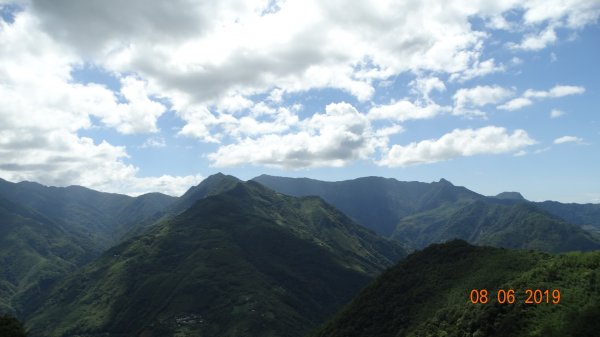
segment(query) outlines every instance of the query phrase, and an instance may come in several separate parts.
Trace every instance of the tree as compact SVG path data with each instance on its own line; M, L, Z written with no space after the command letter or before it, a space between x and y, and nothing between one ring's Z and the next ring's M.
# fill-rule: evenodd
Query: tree
M24 327L22 323L14 317L9 315L2 315L0 318L0 337L26 337L26 332Z

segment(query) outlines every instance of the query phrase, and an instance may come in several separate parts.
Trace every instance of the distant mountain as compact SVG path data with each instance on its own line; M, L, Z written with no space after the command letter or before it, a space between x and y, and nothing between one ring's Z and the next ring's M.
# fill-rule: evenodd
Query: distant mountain
M146 194L136 198L115 194L103 193L77 186L62 188L48 187L32 182L12 183L0 179L0 312L18 313L32 311L53 283L78 267L91 261L117 242L124 233L135 223L150 216L171 204L176 198L157 193Z
M518 192L502 192L495 196L494 198L500 199L511 200L526 201L526 199Z
M598 249L600 240L600 205L559 204L554 202L530 203L519 192L504 192L494 197L485 197L462 187L456 186L444 179L434 183L406 182L376 177L368 177L336 182L327 182L304 178L288 178L263 175L252 179L281 193L298 196L309 195L318 195L362 224L384 236L393 238L407 246L416 249L455 238L460 238L472 243L514 248L539 249L551 252ZM599 233L595 237L577 227Z
M15 203L34 210L52 220L63 225L66 230L75 235L82 237L88 237L95 246L88 248L100 253L118 242L123 234L134 224L161 211L175 202L177 198L158 193L152 193L136 197L117 194L100 192L79 186L59 187L48 187L37 183L29 182L11 183L0 179L0 196Z
M294 198L277 193L254 182L237 182L234 187L199 200L183 213L157 224L146 233L110 249L99 259L66 278L50 295L44 305L27 319L31 336L95 335L112 336L166 336L183 335L206 336L302 336L351 299L370 279L405 255L405 251L396 243L382 238L354 222L318 197Z
M530 203L522 202L503 202L492 199L483 199L462 207L443 207L416 214L406 217L400 221L392 237L401 241L410 239L410 243L416 248L422 248L432 243L444 242L456 238L462 239L474 244L487 245L517 249L536 249L550 252L585 251L600 249L600 242L589 233L577 226L569 223L542 210Z
M585 204L565 203L561 203L554 201L546 201L544 202L538 202L534 204L544 210L569 222L580 226L587 230L600 234L600 204Z
M290 178L262 175L252 179L281 193L294 196L307 196L312 195L319 196L362 224L382 235L387 236L391 235L402 218L417 212L439 207L445 204L453 204L462 205L484 197L463 187L458 187L453 185L445 179L433 183L411 182L402 182L391 178L367 177L344 181L328 182L304 178Z
M89 261L100 253L90 248L95 246L90 238L75 235L67 230L60 224L31 209L16 204L0 196L0 313L13 313L22 311L29 307L33 307L33 302L57 279L63 276L77 266Z
M463 241L456 240L443 244L437 244L415 253L388 270L362 291L351 303L311 336L316 337L358 337L367 336L390 337L417 336L472 336L503 337L532 336L596 336L600 330L600 288L597 283L600 278L600 252L559 255L552 255L530 251L513 251L495 248L470 246ZM548 303L557 299L552 296L554 290L560 290L560 304L547 303L543 293L539 304L524 304L527 298L526 289L548 291ZM498 304L498 289L515 290L515 304ZM470 295L472 289L489 291L487 304L471 304Z

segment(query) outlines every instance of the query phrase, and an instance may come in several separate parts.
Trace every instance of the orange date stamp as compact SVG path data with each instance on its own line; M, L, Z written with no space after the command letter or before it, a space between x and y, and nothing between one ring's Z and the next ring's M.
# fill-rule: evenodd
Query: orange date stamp
M485 304L495 299L500 304L513 304L519 301L514 289L500 289L496 291L495 296L486 289L474 289L470 291L469 299L472 304ZM526 289L524 295L521 299L526 304L538 305L541 304L556 304L560 303L561 297L560 289L555 289L551 290L547 289Z

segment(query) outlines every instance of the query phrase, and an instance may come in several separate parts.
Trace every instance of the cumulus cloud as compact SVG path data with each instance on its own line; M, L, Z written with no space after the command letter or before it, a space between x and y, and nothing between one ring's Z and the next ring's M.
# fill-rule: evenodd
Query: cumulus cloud
M50 185L62 186L76 184L111 192L132 193L131 187L139 183L138 168L126 162L128 155L124 147L113 145L106 141L97 141L77 135L79 131L101 126L114 128L123 134L157 132L156 121L166 108L149 98L146 82L130 76L122 77L120 91L116 93L102 85L73 83L71 72L73 67L81 65L83 61L67 47L57 42L41 31L38 20L26 12L19 12L12 24L0 21L0 79L0 158L0 176L11 181L31 180ZM151 184L155 177L148 177L134 190L141 193L144 187L160 186L159 191L178 194L182 188L175 183L183 180L190 181L197 176L167 178L157 176L157 181L172 182L173 186ZM102 125L93 125L91 117L97 117Z
M432 91L437 91L442 92L446 90L446 86L445 86L444 82L437 77L419 77L412 81L408 84L413 87L413 92L420 94L426 101L431 101L429 96Z
M451 74L450 81L464 82L471 79L488 75L493 73L502 72L505 70L505 66L501 64L500 65L496 64L495 60L493 58L483 61L476 60L472 63L470 67L462 71Z
M600 4L596 1L589 1L567 0L555 1L533 0L523 4L525 11L523 17L524 22L529 25L534 25L546 22L551 22L558 25L570 28L580 28L588 24L594 23L600 15Z
M396 128L378 135L373 132L368 118L359 112L351 105L347 103L328 104L324 113L318 113L307 119L301 121L300 129L296 132L291 132L283 135L271 134L263 135L257 138L246 138L236 143L222 146L215 152L208 155L213 165L218 167L251 164L295 169L299 168L328 166L339 167L344 166L355 160L369 158L377 148L386 144L388 134L400 131Z
M514 49L519 49L523 50L534 51L546 48L549 45L557 41L557 37L555 31L553 27L549 27L535 35L532 34L525 36L522 41L518 44L513 43L509 43L509 48Z
M165 139L161 137L150 137L149 139L148 137L140 147L143 148L163 148L167 146Z
M581 144L583 143L583 139L578 137L572 136L562 136L564 137L560 137L554 140L554 144L555 144L576 143Z
M482 154L493 154L508 153L520 150L523 148L536 143L524 130L516 129L513 133L509 133L505 128L491 126L478 129L456 129L451 132L444 135L438 139L425 140L418 142L413 142L405 146L399 145L393 145L386 155L377 163L382 166L395 167L401 167L422 164L439 162L465 156L470 156Z
M408 120L423 119L430 119L435 117L439 114L450 110L450 107L444 107L434 103L430 103L426 105L415 104L415 103L405 100L401 100L387 105L379 105L370 109L367 116L372 120L390 120L398 122L403 122Z
M456 91L457 92L453 95L454 105L453 115L473 115L484 114L476 109L490 104L496 104L507 99L508 98L513 95L513 91L496 85L494 86L478 86L471 88L462 88Z
M521 97L515 98L504 104L498 106L497 109L507 110L511 111L520 109L526 106L532 105L534 99L540 100L550 98L557 98L566 96L573 95L581 94L585 92L585 88L580 86L561 85L557 85L547 91L538 91L531 89L526 90Z
M558 85L552 88L548 91L537 91L530 89L526 91L523 95L523 97L528 98L536 98L540 99L547 98L556 98L571 95L581 94L585 92L585 88L580 86Z
M517 110L522 108L533 104L533 103L530 99L522 97L518 97L511 100L497 107L499 109L512 111Z
M154 1L78 0L17 0L22 11L14 13L14 22L0 21L0 129L4 153L24 148L22 157L8 157L0 173L15 179L30 179L48 183L80 183L115 191L126 187L137 191L136 182L148 186L170 184L178 186L199 176L139 178L137 168L127 163L127 150L120 145L79 136L84 129L111 128L124 135L158 133L158 121L168 108L183 122L176 134L218 144L218 150L208 156L213 165L263 164L284 167L341 166L358 159L366 159L387 146L388 136L402 131L401 122L413 119L430 119L453 109L432 102L430 95L446 90L446 82L458 83L506 70L501 61L485 56L491 33L473 29L472 18L482 18L496 29L508 29L520 25L526 28L513 34L532 33L518 38L520 48L535 50L557 41L563 29L578 29L597 20L600 13L597 1L555 0L475 2L430 0L411 2L358 0L350 6L340 1L249 1L235 0L213 1L174 0L167 4ZM406 74L417 77L411 86L420 96L416 103L393 96L389 104L374 105L365 115L344 104L328 105L323 114L305 110L303 117L285 99L295 94L324 89L343 90L368 107L376 95L375 84L389 82ZM464 92L455 98L456 112L476 114L481 106L500 103L499 93L490 89L479 94ZM516 110L537 100L584 92L580 87L559 86L547 91L529 91L500 107ZM78 83L73 71L88 63L117 77L117 89L97 83ZM376 130L371 123L386 123L393 125ZM62 158L58 148L73 151ZM17 140L10 132L20 132L22 138ZM524 15L505 15L516 10ZM95 166L94 174L84 171ZM56 167L52 174L43 170Z
M294 92L326 87L344 90L361 100L368 100L374 94L373 79L384 79L408 71L432 71L451 74L451 81L462 81L504 70L494 59L481 59L486 33L472 30L468 19L473 16L496 17L517 6L517 2L505 1L494 4L464 6L463 2L424 1L416 3L386 1L378 2L358 1L349 7L339 2L289 1L278 3L277 10L272 12L267 1L206 1L176 0L167 6L160 3L135 0L122 4L112 0L106 1L94 0L88 1L60 0L50 4L40 0L29 0L30 8L50 35L85 55L89 55L107 69L123 73L134 72L151 82L156 90L172 99L183 94L197 103L227 105L226 101L236 98L239 104L250 96L278 89L282 92ZM569 8L564 8L561 16L569 14Z
M3 159L0 165L0 176L8 180L17 182L25 180L34 181L53 186L80 185L104 191L136 195L149 192L161 192L173 195L180 195L188 188L202 179L201 175L192 175L180 177L170 176L150 177L138 178L138 168L124 161L129 157L124 147L114 146L106 142L94 143L92 139L85 137L80 137L65 130L61 131L43 132L32 130L18 129L20 130L0 130L0 155Z

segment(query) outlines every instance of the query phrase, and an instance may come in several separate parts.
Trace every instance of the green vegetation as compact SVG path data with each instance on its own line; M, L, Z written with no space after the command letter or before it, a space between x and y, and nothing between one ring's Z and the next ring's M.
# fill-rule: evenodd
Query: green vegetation
M24 327L22 323L12 316L6 315L0 315L0 337L26 337L27 335Z
M445 179L432 183L404 182L376 177L369 177L337 182L327 182L303 178L286 178L263 175L253 179L279 192L297 196L318 195L362 224L387 237L393 238L411 249L420 249L431 244L459 238L474 244L490 245L498 247L536 249L551 252L563 252L577 250L591 250L600 248L600 205L563 204L555 202L533 203L527 201L517 192L505 192L493 197L485 197L462 187L453 185Z
M438 207L446 203L463 204L484 197L463 187L457 187L443 179L436 183L405 182L379 177L367 177L344 181L334 182L327 182L304 178L290 178L263 175L252 179L278 192L294 196L319 196L349 216L365 226L384 236L388 236L392 234L398 222L403 218L414 213Z
M463 241L456 240L443 244L437 244L412 254L382 275L361 292L351 303L312 335L321 337L386 336L565 336L597 336L600 326L600 252L553 255L532 251L513 251L497 248L472 246ZM526 304L526 289L559 289L562 295L559 304L555 305L550 303ZM471 304L469 297L471 289L486 289L490 292L488 304ZM516 289L516 299L514 304L499 304L496 295L499 289Z
M29 182L25 182L14 184L0 179L0 313L9 313L22 315L38 308L52 285L68 273L98 257L101 253L120 240L121 235L133 224L158 212L172 203L176 198L156 193L147 194L134 198L122 195L103 193L76 186L64 188L48 187Z
M598 303L598 253L553 256L542 252L588 251L600 248L600 231L591 234L580 227L593 230L598 226L598 205L585 205L527 202L516 191L487 198L443 180L429 184L373 177L330 183L313 180L260 176L245 184L233 176L215 174L177 199L154 192L137 197L103 193L76 186L57 188L26 182L15 184L0 180L0 314L9 313L26 321L33 337L84 336L303 336L339 310L378 274L406 255L406 247L416 249L455 238L482 245L539 251L533 252L474 247L460 241L433 246L411 255L372 284L317 335L322 336L353 336L354 328L365 336L524 336L595 336L600 309ZM466 301L468 289L485 287L494 291L508 286L519 290L518 297L523 297L524 288L560 287L564 299L559 306L528 306L472 305ZM376 235L374 231L396 239L392 241ZM346 216L321 198L346 212ZM277 189L279 194L261 184Z
M64 336L105 333L110 336L149 334L156 336L190 335L199 336L300 336L319 324L346 303L377 274L405 255L401 247L392 241L381 238L351 220L316 197L294 198L275 193L256 183L238 183L230 190L201 200L182 214L156 225L145 235L132 239L109 250L101 258L68 277L59 285L41 308L27 319L33 336Z
M600 242L589 233L577 226L569 223L546 212L529 203L488 199L473 202L463 207L448 205L406 217L400 221L392 237L416 248L422 248L432 243L442 242L455 238L463 239L471 243L499 247L522 249L535 249L550 252L587 251L600 248Z
M579 225L585 229L595 233L600 234L600 204L575 204L573 203L565 204L553 201L544 201L546 202L534 203L540 208L571 223Z

